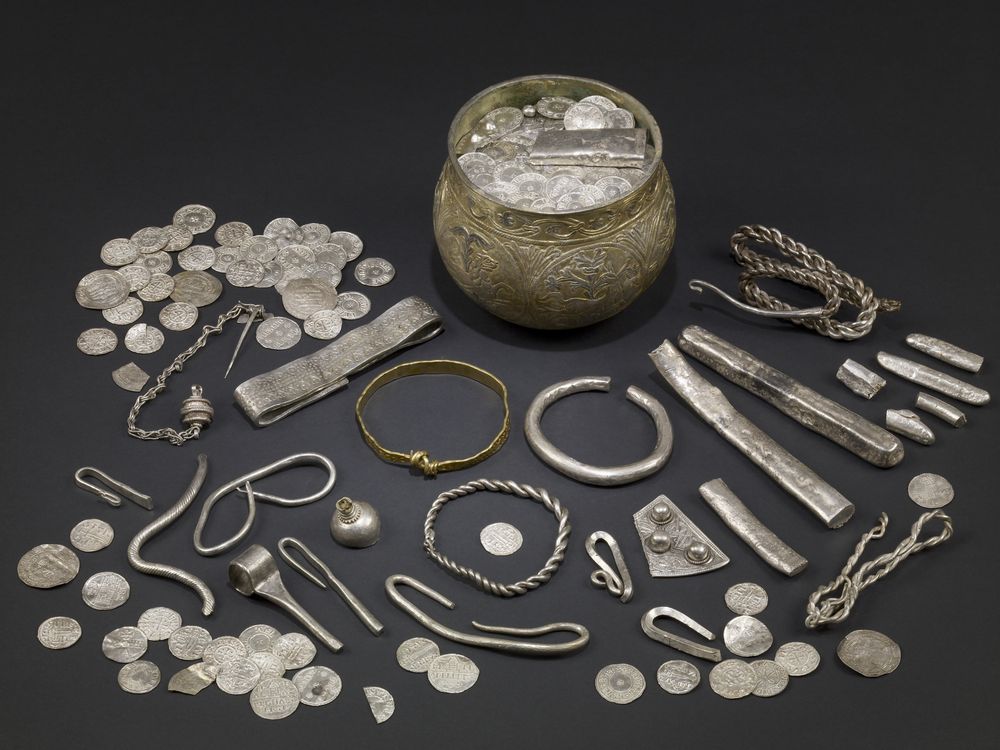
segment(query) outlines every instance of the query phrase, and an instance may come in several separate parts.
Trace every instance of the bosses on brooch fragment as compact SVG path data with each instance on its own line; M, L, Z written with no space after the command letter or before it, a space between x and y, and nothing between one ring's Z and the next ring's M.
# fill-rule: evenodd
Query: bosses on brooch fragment
M728 564L729 558L673 503L662 494L634 514L633 518L652 577L673 577L699 574L720 568Z

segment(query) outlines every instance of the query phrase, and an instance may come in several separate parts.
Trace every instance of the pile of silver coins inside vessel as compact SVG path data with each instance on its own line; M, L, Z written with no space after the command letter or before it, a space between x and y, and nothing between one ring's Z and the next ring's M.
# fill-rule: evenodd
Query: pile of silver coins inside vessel
M602 95L592 95L578 101L565 97L543 97L535 103L521 107L502 107L485 114L472 131L458 143L458 163L472 183L503 205L543 213L567 213L606 205L630 193L648 178L656 164L654 147L648 143L646 129L636 128L633 114Z

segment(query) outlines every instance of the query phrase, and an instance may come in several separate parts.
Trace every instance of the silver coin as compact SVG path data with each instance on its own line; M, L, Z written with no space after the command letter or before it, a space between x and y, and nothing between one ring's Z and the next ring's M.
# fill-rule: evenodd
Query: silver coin
M137 626L146 636L149 641L162 641L167 639L182 626L182 619L180 614L168 607L154 607L143 612L138 619Z
M317 263L330 263L339 270L343 269L349 260L347 252L345 248L338 244L330 242L314 246L314 256Z
M624 196L632 191L632 185L625 179L616 175L613 175L599 178L594 184L605 196L608 201L614 201Z
M330 340L336 337L340 332L342 328L342 320L339 315L333 310L328 309L315 312L305 319L302 326L305 333L314 338L322 340Z
M227 662L222 665L216 679L216 685L225 693L236 695L241 695L251 692L261 680L260 670L254 661L244 656Z
M277 655L268 651L266 652L256 652L250 653L248 658L256 664L260 672L260 679L265 679L269 677L282 677L286 670L283 660Z
M265 271L264 266L260 263L254 260L248 260L245 259L237 261L230 265L226 273L226 278L229 283L236 287L245 288L254 286L264 277Z
M166 273L171 269L173 262L171 256L163 251L159 251L151 253L140 255L136 265L141 265L151 272L151 274L162 273Z
M263 321L258 326L256 332L256 339L263 348L274 350L286 350L298 343L301 338L302 333L298 323L290 318L277 316Z
M178 209L173 216L172 224L184 226L194 234L198 234L206 232L213 226L216 219L215 212L205 206L198 204L189 204Z
M294 269L300 269L312 263L316 263L314 250L308 246L300 244L290 244L281 248L276 256L276 260L286 271Z
M181 269L189 271L202 271L210 269L216 260L214 247L206 245L193 245L179 252L177 260Z
M366 686L363 690L373 716L378 724L384 723L393 715L395 708L394 698L390 692L383 688L375 686Z
M222 283L213 275L205 271L182 271L174 276L174 289L170 296L174 302L186 302L199 307L210 305L217 300L222 293L223 289Z
M204 627L187 625L179 627L168 637L168 648L171 654L177 658L183 660L192 661L202 659L205 647L211 642L212 636Z
M514 184L513 180L523 174L534 171L534 166L530 164L527 158L519 157L507 162L499 162L493 173L494 180L499 183L509 183L514 191L519 192Z
M102 316L110 323L118 325L129 325L135 322L142 316L144 309L142 301L134 297L127 297L122 303L114 307L102 310Z
M318 310L331 310L335 308L337 301L337 293L335 288L327 282L320 279L303 278L290 280L285 286L281 293L283 306L290 315L303 321Z
M293 632L282 635L275 641L272 651L283 660L286 669L299 669L306 666L315 658L316 648L309 638L302 634Z
M237 248L241 246L254 236L254 232L250 226L243 222L237 221L225 223L217 227L214 236L216 241L223 246Z
M240 250L244 253L246 259L256 261L263 264L274 260L277 254L279 249L275 240L265 235L256 235L251 237L240 246Z
M691 692L700 682L700 671L692 664L683 660L672 660L663 663L657 670L657 682L662 689L671 694L685 694Z
M183 669L173 675L168 684L168 690L191 695L196 695L214 682L219 671L219 667L198 662Z
M458 162L463 171L470 179L478 175L484 174L488 174L492 175L497 165L497 161L492 155L482 152L469 152L458 157Z
M608 665L600 670L595 679L595 686L599 695L607 701L618 704L627 704L632 702L642 695L646 686L645 680L641 672L630 664L621 663Z
M415 637L403 641L396 650L396 659L400 667L407 671L415 673L426 673L432 661L440 655L439 647L431 640L421 637Z
M262 233L268 237L275 240L283 239L286 240L294 238L299 235L299 225L293 220L289 218L277 218L269 222Z
M112 378L115 384L126 391L135 392L140 392L148 381L150 376L132 361L121 367L112 372Z
M479 670L476 664L466 656L457 654L444 654L436 657L428 666L427 674L430 683L437 691L445 693L461 693L472 687L479 678Z
M56 616L44 620L39 626L37 632L37 638L44 647L54 650L61 650L72 646L78 641L82 633L81 625L73 618L62 616Z
M131 237L131 241L135 243L141 254L148 254L163 250L166 246L169 239L169 236L162 227L154 226L149 226L136 231Z
M183 302L174 302L168 304L161 309L158 316L160 324L166 329L176 331L181 331L190 329L195 323L198 317L198 308L189 303Z
M318 279L325 281L335 288L342 282L342 273L335 263L329 262L318 261L304 268L308 277Z
M333 231L328 239L328 243L336 244L342 247L347 253L349 260L353 260L361 255L363 248L363 242L359 236L349 231Z
M274 289L281 295L287 286L292 280L308 278L308 275L304 267L287 267L289 268L281 267L281 275L274 285Z
M543 197L548 178L544 174L537 172L525 172L512 178L511 182L522 196L530 197L534 200Z
M866 677L879 677L889 674L897 669L901 660L901 649L890 637L876 631L861 629L849 633L840 643L837 648L838 658L849 668Z
M580 178L566 174L556 174L548 179L545 188L545 197L554 203L561 197L577 190L583 186L583 182Z
M479 125L480 128L494 138L505 135L517 129L522 123L524 119L524 114L519 108L511 107L500 107L489 112L481 118Z
M118 683L123 691L134 694L144 694L153 690L160 682L160 670L154 663L144 660L140 660L123 665L118 674Z
M174 278L165 273L156 272L151 274L150 282L136 293L139 299L146 302L156 302L164 300L170 296L174 288Z
M329 241L331 230L327 225L320 223L308 223L300 226L299 231L301 232L303 244L312 246L321 245Z
M747 657L760 655L769 649L773 642L772 635L766 625L756 618L748 615L739 615L728 622L724 630L724 641L728 649L736 655Z
M136 292L148 284L151 278L151 272L143 265L135 264L131 264L117 269L117 272L125 278L130 292Z
M777 649L774 660L785 669L790 676L803 676L811 673L819 666L820 656L818 652L812 645L802 642L789 642L782 645Z
M635 119L631 112L620 108L616 108L605 112L603 127L611 129L630 129L635 127Z
M560 196L555 201L557 211L566 212L583 210L597 205L606 201L604 194L596 186L583 184L580 188Z
M171 224L162 228L167 237L167 242L163 250L167 252L179 252L190 246L193 241L193 234L191 230L184 226Z
M111 352L116 348L118 341L117 335L109 329L103 328L91 328L84 331L78 336L76 344L77 348L85 354L93 356L103 355Z
M202 658L204 662L220 667L220 668L234 660L247 657L246 647L240 639L232 636L221 636L213 639L204 647Z
M110 545L114 538L114 531L111 525L100 519L84 519L75 525L70 532L70 541L73 547L84 552L94 552L104 549Z
M579 100L580 103L585 103L594 105L606 112L609 112L617 108L616 104L608 98L601 95L590 95Z
M908 484L908 495L912 501L923 508L936 509L947 505L954 499L954 489L950 482L941 475L930 473L924 473L914 477Z
M394 278L395 270L391 263L382 258L373 257L360 261L355 268L354 273L356 279L363 285L375 287L384 285L388 283Z
M279 677L273 677L261 681L252 691L250 697L250 705L255 714L265 719L272 720L283 719L295 712L300 703L300 696L297 686L290 680Z
M751 694L760 697L772 697L784 691L789 681L789 674L783 667L774 661L765 659L751 662L750 666L756 672L757 683Z
M125 626L113 630L104 636L102 643L102 652L108 659L120 663L129 663L135 661L145 654L148 647L148 642L145 636L137 627Z
M300 702L310 706L319 706L328 704L338 697L342 688L342 682L340 676L332 669L322 666L313 666L300 670L291 680L298 690Z
M339 293L336 307L334 309L341 318L345 320L353 320L361 318L369 312L371 308L371 302L367 296L359 292L351 291Z
M149 354L158 351L164 343L164 335L158 328L144 323L137 323L128 329L124 337L125 348L137 354Z
M84 308L102 310L117 306L123 302L129 294L130 286L128 279L119 270L101 269L85 275L79 282L75 291L76 300Z
M599 129L604 128L604 110L594 104L578 102L568 109L565 114L563 119L566 130L594 129Z
M574 105L576 101L566 97L556 96L554 97L542 97L535 103L536 112L546 118L555 119L563 119L568 109Z
M134 263L139 254L139 248L132 240L125 238L117 238L111 240L104 244L100 252L101 259L106 265L118 267Z
M271 652L275 643L281 634L277 629L267 625L259 624L251 626L243 630L239 637L244 644L248 654L263 652Z
M221 273L226 273L233 264L242 259L240 248L236 247L220 246L214 249L215 260L212 265L211 270Z
M725 602L727 607L737 615L757 615L766 609L768 602L768 596L765 590L757 584L751 583L740 583L732 586L725 592Z
M93 609L100 610L110 610L122 606L128 599L130 595L130 587L126 579L118 573L107 571L93 574L84 584L81 592L84 603Z
M534 211L544 213L551 213L555 212L555 203L547 198L539 198L532 202L529 208Z
M63 545L55 544L42 544L32 548L21 557L17 566L18 577L23 583L33 588L46 589L66 584L74 579L79 571L80 565L79 559L73 551Z
M496 141L485 147L479 152L473 152L482 155L487 156L496 161L509 161L519 157L526 157L530 154L529 147L520 142L520 139L514 140L510 140L507 135L503 139Z
M752 693L757 684L757 673L748 663L735 659L729 659L716 664L709 673L709 684L714 693L728 699L736 699L745 697Z
M481 530L480 535L481 544L486 551L496 556L505 556L513 554L519 550L523 542L523 536L517 528L507 523L497 522L488 525Z
M268 261L263 264L265 272L261 280L255 284L255 288L267 288L274 287L283 278L283 268L275 261Z

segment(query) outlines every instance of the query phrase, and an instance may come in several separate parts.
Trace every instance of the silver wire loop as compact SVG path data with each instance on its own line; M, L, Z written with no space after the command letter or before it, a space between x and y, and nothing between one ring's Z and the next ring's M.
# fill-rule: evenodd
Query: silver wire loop
M721 662L721 652L717 649L699 644L656 627L653 622L660 617L666 617L681 623L708 640L715 640L714 634L691 618L674 608L663 606L648 610L641 618L641 626L644 633L650 638L689 655L715 662Z
M595 531L587 537L585 544L586 551L598 568L591 573L590 580L596 587L605 589L610 593L620 599L621 603L627 603L632 599L634 591L631 576L618 543L612 535L604 531ZM614 568L609 565L596 550L597 541L603 541L610 549L614 563Z
M91 466L78 468L74 474L74 479L77 486L96 495L108 504L114 507L122 506L123 498L127 499L148 510L152 510L153 506L151 497L112 477L101 470ZM93 477L117 492L111 491L85 479L87 477Z

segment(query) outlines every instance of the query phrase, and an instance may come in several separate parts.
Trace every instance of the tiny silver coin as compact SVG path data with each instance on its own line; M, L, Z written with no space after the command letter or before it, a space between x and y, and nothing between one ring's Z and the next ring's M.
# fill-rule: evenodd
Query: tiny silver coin
M130 362L112 372L112 378L116 385L125 390L132 392L137 392L141 391L149 379L149 375L133 362Z
M124 665L119 671L118 678L118 683L123 691L134 694L144 694L150 692L159 684L161 676L159 668L154 663L144 660L138 660Z
M657 670L657 682L662 689L671 694L685 694L691 692L700 682L700 672L692 663L682 660L672 660L663 663Z
M189 204L178 209L175 213L172 220L173 224L185 227L194 234L198 234L206 232L214 225L216 218L215 212L211 209L205 206L198 204Z
M768 602L768 595L762 587L754 583L739 583L730 587L725 594L725 604L734 613L740 615L757 615L766 609Z
M394 698L388 690L377 686L366 686L363 690L373 716L378 724L384 723L393 715L395 708L395 703Z
M235 221L225 223L217 227L214 236L219 245L229 247L239 247L248 241L254 234L252 228L244 222Z
M257 665L262 680L269 677L280 677L284 676L286 669L283 660L277 655L269 651L267 652L251 652L248 658Z
M574 105L576 101L566 97L557 96L553 97L543 97L536 102L535 106L536 112L544 117L552 119L563 119L568 109Z
M73 551L63 545L55 544L42 544L32 548L21 557L17 566L18 577L25 584L34 588L47 589L66 584L74 579L79 571L80 565L79 559Z
M240 639L232 636L220 636L210 641L203 649L202 659L207 663L221 668L229 663L247 656L246 647Z
M130 587L126 579L118 573L107 571L93 574L84 584L82 590L82 597L85 604L90 607L97 610L107 610L114 609L122 605L128 600L130 593Z
M395 270L391 263L384 259L380 258L368 258L359 262L355 268L354 274L358 282L366 286L376 287L384 285L390 282L395 276Z
M783 667L774 661L766 660L757 660L750 663L751 668L756 672L757 683L751 694L760 697L772 697L779 694L787 687L789 680L789 674Z
M145 654L148 647L148 642L145 636L137 627L126 626L110 631L102 640L102 652L108 659L120 663L128 663L133 662Z
M635 119L631 112L620 108L616 108L605 112L603 127L611 129L630 129L635 127Z
M774 660L786 670L790 676L802 676L812 673L819 666L820 656L818 652L812 645L802 642L788 642L778 647Z
M355 259L361 255L363 248L363 243L359 236L351 232L345 231L333 231L326 243L332 243L340 246L345 250L349 261Z
M169 274L157 272L152 274L149 283L135 293L140 300L147 302L157 302L166 299L173 292L174 284L174 279Z
M139 253L139 248L134 242L126 238L117 238L111 240L104 244L100 252L101 259L106 265L118 267L134 263L138 257Z
M329 283L323 280L310 278L299 278L290 280L282 291L282 303L286 311L293 317L304 320L314 313L320 310L331 310L335 308L337 301L337 293L335 288Z
M300 633L293 633L282 634L275 642L272 651L283 660L286 669L295 670L306 666L316 657L316 648L308 637Z
M723 637L727 648L736 655L747 657L760 655L769 649L773 642L772 635L766 625L756 618L749 615L739 615L729 621L725 627Z
M517 528L507 523L497 522L488 525L481 530L480 535L481 544L486 551L496 556L505 556L513 554L519 550L523 542L523 536Z
M264 235L272 239L289 239L295 237L299 232L299 225L293 219L287 218L276 218L267 224L263 232Z
M568 109L565 114L563 119L566 130L595 129L599 129L604 127L604 119L605 115L604 110L594 104L578 102Z
M837 648L838 658L849 668L866 677L879 677L889 674L897 669L901 660L901 649L891 638L877 631L861 629L849 633L840 643Z
M302 235L302 243L309 245L320 245L329 241L331 231L327 225L320 223L308 223L300 226L299 230Z
M247 657L240 657L227 662L222 665L216 679L216 684L223 692L234 695L241 695L251 692L259 683L261 679L260 671L256 663Z
M174 276L174 288L170 296L174 302L186 302L199 307L210 305L222 295L223 285L215 276L205 271L182 271Z
M79 282L75 291L76 300L84 308L101 310L117 306L122 303L129 294L130 286L128 279L119 270L101 269L85 275Z
M188 625L177 628L168 638L168 649L172 655L181 660L192 661L202 659L205 647L212 641L212 636L204 627Z
M324 666L314 666L303 669L295 674L292 680L299 693L301 703L311 706L319 706L328 704L338 697L342 689L342 681L339 675L333 670Z
M292 347L300 341L302 333L298 323L287 317L276 316L263 321L258 326L255 334L257 342L264 348L274 350L284 350Z
M601 95L591 95L578 100L582 103L592 104L607 112L609 112L617 108L616 104L608 98Z
M151 274L162 273L167 273L173 265L173 261L170 255L163 251L157 251L157 252L141 255L137 261L137 265L145 267Z
M607 701L616 704L628 704L639 698L644 692L646 685L644 677L638 669L629 664L621 663L606 666L599 671L595 679L595 686L599 695Z
M46 648L56 650L68 648L75 644L81 636L82 632L80 624L71 617L57 616L45 620L38 626L37 637L40 643Z
M144 323L137 323L128 329L124 337L125 346L128 350L138 354L149 354L158 351L164 343L164 335L158 328Z
M400 667L407 671L415 673L426 673L432 661L440 655L439 647L434 642L422 637L415 637L403 641L396 650L396 659Z
M159 641L168 640L170 636L182 626L182 619L180 614L168 607L154 607L143 612L138 619L137 626L146 636L149 641Z
M236 261L230 265L226 272L226 278L229 283L236 287L241 288L253 287L265 276L265 269L262 263L255 260L243 259Z
M343 269L350 259L345 248L338 244L328 242L326 243L314 246L314 255L317 263L324 262L333 264L337 269Z
M240 246L240 249L246 259L256 261L263 264L271 261L275 259L279 249L275 240L264 235L253 235Z
M371 303L368 297L360 292L350 291L338 294L337 306L334 309L341 318L345 320L353 320L361 318L369 312L371 308Z
M70 532L70 543L77 549L84 552L96 552L109 546L114 539L114 531L110 524L100 519L85 519L76 524Z
M466 691L475 684L479 676L478 666L466 656L457 654L443 654L435 658L428 666L427 674L430 684L439 692L456 694Z
M936 509L947 505L954 499L954 489L950 482L941 475L930 473L924 473L914 477L908 484L908 495L912 501L923 508Z
M183 302L172 302L163 307L160 311L158 317L160 323L165 329L176 331L181 331L190 329L195 323L198 317L198 308L189 303Z
M714 693L728 699L736 699L746 697L752 693L757 684L757 673L748 663L735 659L729 659L716 664L709 673L709 684Z
M144 307L142 301L137 298L129 296L120 304L112 308L102 310L102 316L110 323L117 325L129 325L135 322L141 318L144 311Z
M202 271L210 269L216 260L214 247L205 245L194 245L182 250L178 256L178 263L181 269L191 271Z
M100 356L111 352L116 348L118 341L117 335L112 330L104 328L91 328L84 331L78 336L76 344L78 349L85 354L93 356Z
M300 696L297 686L290 680L279 677L273 677L261 681L252 691L250 697L251 708L259 717L270 720L279 720L291 715L296 710L300 703Z
M125 278L130 292L136 292L149 283L152 274L145 266L137 264L130 264L117 269L117 272Z
M263 652L270 653L273 649L275 643L281 634L277 629L271 626L262 624L257 624L244 629L238 637L244 644L248 654Z
M154 226L149 226L136 231L131 237L131 241L136 244L141 254L150 254L159 251L166 247L169 237L162 227Z
M167 237L167 242L163 250L167 252L179 252L190 246L193 241L193 232L188 228L184 226L171 224L162 228Z
M305 333L314 338L322 340L330 340L336 337L341 332L342 326L342 319L334 310L329 309L313 312L303 323L303 329Z

